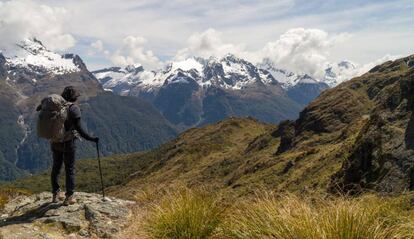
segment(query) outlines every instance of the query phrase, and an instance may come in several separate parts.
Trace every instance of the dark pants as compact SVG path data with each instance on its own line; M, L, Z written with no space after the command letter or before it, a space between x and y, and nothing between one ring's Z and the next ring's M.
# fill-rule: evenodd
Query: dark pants
M74 142L69 142L65 143L54 143L51 145L53 156L53 163L51 176L52 192L56 193L60 191L60 186L58 180L61 169L63 163L65 166L65 176L66 182L65 180L66 190L66 196L70 196L74 194L75 180L75 151Z

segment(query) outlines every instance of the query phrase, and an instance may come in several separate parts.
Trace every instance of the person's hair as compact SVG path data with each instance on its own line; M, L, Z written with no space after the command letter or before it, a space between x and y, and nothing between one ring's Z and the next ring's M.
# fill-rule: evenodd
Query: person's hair
M71 102L75 102L80 95L78 91L72 86L66 86L62 94L62 97L67 101Z

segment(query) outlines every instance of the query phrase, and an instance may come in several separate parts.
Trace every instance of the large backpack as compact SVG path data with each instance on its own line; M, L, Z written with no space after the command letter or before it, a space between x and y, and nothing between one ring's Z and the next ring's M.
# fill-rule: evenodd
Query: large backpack
M41 108L38 116L37 127L37 133L39 137L47 139L53 142L65 142L69 140L73 139L74 135L73 131L66 131L64 124L68 116L68 112L69 108L72 104L68 102L61 96L56 94L53 94L48 96L41 101Z

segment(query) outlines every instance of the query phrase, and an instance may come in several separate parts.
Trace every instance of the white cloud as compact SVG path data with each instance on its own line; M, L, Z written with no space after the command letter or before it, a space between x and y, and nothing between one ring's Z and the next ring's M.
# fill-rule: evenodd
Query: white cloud
M318 78L322 77L324 73L323 71L328 61L329 53L329 49L336 44L340 43L344 39L346 38L346 34L331 36L325 31L318 29L312 29L296 28L289 30L280 36L280 38L276 41L267 43L263 49L261 55L272 60L278 67L285 68L297 72L306 73L314 76Z
M178 60L182 60L189 57L194 56L204 57L207 58L211 56L221 57L229 53L240 55L244 51L244 47L241 45L237 45L226 43L224 43L221 37L221 33L211 28L203 32L199 33L192 34L187 41L187 47L179 50L175 57Z
M74 37L65 31L65 23L68 18L66 9L58 7L52 7L45 5L38 4L30 0L13 0L5 2L1 2L0 7L0 34L1 38L0 45L0 49L6 50L12 50L16 43L26 38L30 38L35 37L39 39L51 50L64 50L74 46L76 42Z
M133 65L134 64L139 64L143 65L146 69L155 69L160 67L162 63L153 53L153 52L149 50L145 50L143 46L146 42L145 38L138 36L128 36L123 39L123 43L120 49L117 50L109 57L113 64L121 66Z
M300 73L306 73L318 77L322 77L324 73L324 68L328 63L329 49L333 46L341 43L347 38L348 34L342 34L331 36L325 31L318 29L312 29L296 28L288 30L275 41L267 42L261 49L254 51L248 51L243 45L223 42L222 34L214 29L211 28L203 32L191 35L188 40L188 47L179 50L175 58L180 60L192 56L196 56L207 57L212 56L221 57L228 53L231 53L255 63L261 62L264 58L268 58L274 62L277 67L288 69Z
M76 1L70 0L0 0L0 50L24 37L35 36L49 48L62 50L71 46L75 43L74 35L79 41L73 50L85 58L86 63L95 67L104 67L111 63L106 55L113 56L116 62L132 62L138 59L125 52L117 54L112 50L110 54L107 49L120 49L124 47L122 39L126 36L142 36L149 41L145 44L145 49L150 49L154 52L153 57L139 57L145 60L157 58L167 61L177 57L184 57L195 54L203 56L213 55L220 56L228 52L233 53L253 61L259 61L266 52L262 50L266 44L276 42L287 30L301 27L305 29L324 29L327 33L332 45L317 54L305 54L310 60L292 62L289 58L279 59L282 65L303 65L307 71L315 71L315 65L319 65L324 59L333 62L348 59L357 62L366 63L387 53L404 55L412 53L413 29L414 18L412 12L414 5L413 0L379 1L370 1L359 4L349 1L329 1L321 5L318 1L309 4L294 0L269 1L265 0L251 1L231 0L227 1L213 0L201 0L196 4L190 0L144 0L140 1L122 0L117 1L101 0ZM104 51L94 54L89 54L91 50L89 39L99 39L105 44ZM344 44L339 44L330 38L341 39L336 34L344 31L352 33L353 37ZM207 32L200 32L209 28L214 29ZM141 55L148 55L143 48Z

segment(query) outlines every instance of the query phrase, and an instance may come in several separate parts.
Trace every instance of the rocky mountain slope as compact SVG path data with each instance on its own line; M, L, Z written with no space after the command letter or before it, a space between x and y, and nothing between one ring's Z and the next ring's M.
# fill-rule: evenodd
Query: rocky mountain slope
M251 116L266 122L271 122L275 123L285 119L295 119L301 108L314 98L323 90L329 87L325 84L317 81L306 75L297 75L287 72L283 72L283 78L294 78L295 84L288 87L285 82L281 80L282 74L276 76L267 70L259 68L251 63L232 55L228 55L220 59L214 58L205 59L193 57L183 61L171 62L163 71L153 72L146 71L142 66L129 66L124 69L114 67L93 72L105 89L112 91L118 94L136 96L148 100L154 104L168 120L184 129L216 122L230 116Z
M136 159L135 173L130 175L123 186L113 188L113 194L133 195L135 192L154 185L169 185L175 183L184 183L188 185L207 185L230 192L247 193L258 188L262 188L280 191L342 191L355 193L366 190L395 193L413 189L413 143L414 136L412 126L414 71L414 55L377 66L365 74L324 92L301 112L297 121L283 121L278 125L264 124L252 119L230 119L198 129L188 130L175 140L157 149L141 155L131 157Z
M53 93L60 93L66 85L72 85L79 89L82 95L80 102L86 126L94 133L99 135L106 146L103 148L104 154L130 152L154 147L170 139L176 135L175 130L165 118L151 105L139 99L130 97L125 98L109 93L105 93L98 81L89 71L79 56L71 54L60 55L48 50L36 38L19 43L16 55L6 56L0 53L0 100L1 104L0 119L0 180L10 180L29 172L37 172L44 169L51 164L48 142L37 138L35 130L36 113L34 109L46 95ZM82 143L79 152L79 157L93 156L94 148L92 144ZM149 127L153 131L148 131Z
M400 192L413 189L413 150L411 146L412 136L412 91L414 84L414 55L404 58L387 62L372 69L367 73L351 80L323 93L304 110L297 121L287 123L282 133L281 141L283 146L279 147L278 153L282 154L307 148L311 148L315 145L326 144L342 145L342 150L336 150L331 146L329 150L336 151L336 157L342 161L342 166L331 178L330 190L338 190L357 192L363 189L369 189L388 192Z

